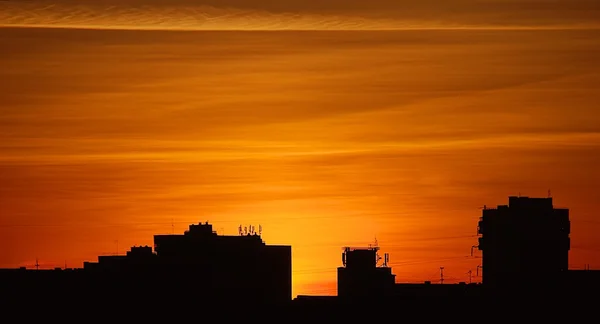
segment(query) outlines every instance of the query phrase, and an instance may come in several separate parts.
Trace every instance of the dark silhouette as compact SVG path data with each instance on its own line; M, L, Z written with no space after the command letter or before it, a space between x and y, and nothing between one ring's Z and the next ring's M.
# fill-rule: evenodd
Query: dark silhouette
M337 272L338 296L342 299L348 300L353 299L377 298L391 295L395 282L395 275L392 274L392 269L385 263L381 266L377 266L380 259L378 252L380 247L357 248L345 247L342 256L343 266L338 268ZM385 254L385 261L389 256Z
M291 246L266 246L258 233L251 230L236 236L218 236L208 223L191 225L184 235L156 235L154 251L149 246L133 247L126 255L98 256L98 262L85 262L83 269L65 270L28 270L24 269L4 270L0 273L0 283L4 293L31 302L37 298L48 299L53 295L62 298L88 298L97 299L102 296L116 302L144 299L152 296L153 302L161 303L170 302L178 303L227 304L244 303L251 301L258 303L285 303L291 301Z
M84 301L101 305L124 303L146 300L161 307L190 305L196 307L200 305L280 305L279 310L292 309L306 315L308 310L318 312L332 306L389 302L395 302L408 308L426 303L441 302L435 305L481 304L489 306L500 300L526 300L532 296L557 300L583 298L600 290L600 271L568 269L568 255L570 248L570 230L569 209L554 209L551 198L509 197L509 204L491 208L484 207L478 224L479 244L471 247L483 250L483 265L476 270L483 272L483 283L443 284L443 267L440 267L440 283L396 283L387 252L382 258L377 245L361 248L343 248L342 266L337 269L338 281L338 296L298 296L291 304L291 247L266 245L254 227L239 228L239 236L218 235L208 222L190 225L188 231L181 235L154 235L154 248L147 246L132 247L126 255L98 256L98 262L85 262L83 268L46 270L20 268L0 270L1 295L23 304L57 302L70 305Z
M519 291L520 294L548 294L556 291L563 284L565 275L568 269L568 256L570 248L570 229L569 210L553 208L552 198L535 198L510 196L508 205L501 205L493 209L484 207L477 231L480 235L478 248L483 251L483 260L482 265L483 275L482 280L487 292L491 294Z
M440 283L394 283L395 276L387 265L389 258L386 253L383 266L376 265L380 259L378 252L380 247L356 248L344 248L342 259L343 267L338 268L338 297L312 296L299 296L294 300L301 305L336 305L350 303L374 301L394 301L409 305L423 301L430 303L436 301L474 304L479 301L481 306L492 305L489 301L525 301L533 297L539 300L574 300L600 291L600 271L588 270L568 270L568 256L570 248L570 229L569 210L553 208L552 198L535 198L510 196L508 205L501 205L493 209L484 206L477 231L480 235L479 244L472 247L483 251L483 265L477 267L477 273L483 272L483 283L473 283L443 284L443 267L440 268Z

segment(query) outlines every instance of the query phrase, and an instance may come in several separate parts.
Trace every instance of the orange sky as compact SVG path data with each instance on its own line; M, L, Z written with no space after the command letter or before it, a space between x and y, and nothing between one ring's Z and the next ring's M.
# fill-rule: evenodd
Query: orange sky
M0 30L0 173L0 243L0 267L32 266L37 256L44 267L77 266L104 253L124 252L130 245L151 244L153 234L185 231L189 224L209 220L220 233L235 234L239 224L262 224L267 244L292 244L294 294L335 294L335 268L341 264L341 246L371 244L375 237L389 257L398 281L439 280L439 267L444 265L446 282L467 281L469 268L474 272L481 259L469 256L481 207L507 203L507 195L545 196L550 188L557 206L570 208L573 225L571 267L600 267L599 221L595 215L599 206L600 156L600 92L600 35L598 30L439 30L423 31L199 32L5 28ZM298 8L303 13L314 15L320 11ZM552 20L537 15L539 22Z

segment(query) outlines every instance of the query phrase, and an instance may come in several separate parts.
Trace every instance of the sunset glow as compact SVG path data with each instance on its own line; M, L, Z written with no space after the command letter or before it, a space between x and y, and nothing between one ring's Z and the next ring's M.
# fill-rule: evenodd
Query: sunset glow
M263 225L263 239L269 244L293 245L293 294L335 294L336 267L341 265L341 247L378 243L389 256L398 281L439 280L439 266L445 266L446 282L466 281L480 263L479 254L470 255L482 206L505 205L508 195L546 196L549 189L557 206L571 208L572 234L571 265L576 268L600 260L598 221L600 170L600 31L594 28L598 20L575 0L562 17L531 15L528 21L516 13L511 21L490 18L485 25L478 17L498 17L518 9L510 4L499 10L463 11L462 21L450 20L435 11L424 21L417 6L401 21L399 8L383 0L377 0L390 16L349 5L345 12L342 1L334 1L321 13L290 0L290 8L253 8L231 5L220 8L204 0L204 26L214 31L130 30L113 19L152 29L203 29L183 16L199 16L187 4L169 9L148 5L147 11L118 9L121 16L109 13L110 3L85 7L89 15L77 15L71 2L58 0L51 6L44 1L0 2L0 108L0 243L11 248L0 251L0 267L33 266L37 257L44 267L76 266L101 254L124 253L131 245L152 244L152 235L184 231L190 223L210 221L220 233L235 234L239 225ZM224 30L263 29L302 29L314 31L240 32ZM437 27L433 30L386 30L410 27ZM28 6L36 6L42 14L34 15ZM469 0L456 2L468 9ZM17 28L13 27L65 27L73 28ZM464 30L451 27L472 26Z

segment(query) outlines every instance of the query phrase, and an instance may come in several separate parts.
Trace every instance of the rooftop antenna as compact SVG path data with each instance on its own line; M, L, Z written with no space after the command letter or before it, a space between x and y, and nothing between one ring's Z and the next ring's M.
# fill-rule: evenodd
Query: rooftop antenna
M389 253L384 253L384 260L383 267L387 267L389 262Z
M39 271L39 265L40 267L37 256L36 259L35 267L37 271L38 269Z
M444 280L444 272L443 274L444 267L442 267L444 266L440 267L440 283L443 284Z
M548 191L548 198L551 198L552 197L550 188Z
M469 276L469 284L473 283L472 282L472 270L470 269L467 273Z
M478 248L478 245L473 245L471 248L471 256L474 256L474 248Z
M479 269L482 269L483 268L482 265L477 265L476 272L476 276L479 276Z

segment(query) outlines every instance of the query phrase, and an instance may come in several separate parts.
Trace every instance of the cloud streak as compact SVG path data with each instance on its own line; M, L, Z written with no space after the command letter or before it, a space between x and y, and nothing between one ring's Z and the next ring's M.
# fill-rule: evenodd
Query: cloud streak
M511 1L483 1L463 0L451 4L430 0L420 4L405 1L393 2L380 0L366 8L364 2L351 1L342 3L338 1L326 1L322 4L289 1L278 5L262 1L226 1L219 4L214 1L182 1L171 3L164 3L160 1L138 1L132 0L124 2L98 1L91 4L66 0L55 2L34 0L25 2L17 1L0 1L0 26L40 27L153 30L393 30L416 29L594 29L600 25L591 13L600 13L600 7L592 2L576 1L569 3L560 1L550 5L532 0L516 5Z
M600 180L600 117L597 113L600 96L600 48L596 31L508 31L296 32L153 32L28 28L0 28L0 80L4 81L0 105L0 235L3 245L15 247L0 259L0 267L27 264L32 256L77 265L111 248L118 237L120 246L151 244L152 234L170 232L173 218L179 233L188 223L209 220L232 234L238 224L256 220L266 228L265 241L294 245L294 271L318 268L335 269L339 264L339 246L370 240L374 233L396 260L414 260L415 264L395 268L401 280L409 277L422 281L433 265L417 263L466 254L473 238L442 240L450 236L472 235L481 204L503 203L507 194L545 195L549 187L558 198L557 204L573 208L574 240L590 246L597 242L597 227L580 222L594 219L600 197L595 187ZM322 274L295 276L294 287L299 294L306 283L335 281L335 270L330 278ZM573 262L599 258L574 249ZM467 264L444 262L448 269L465 269ZM308 15L317 10L298 7L297 12Z

